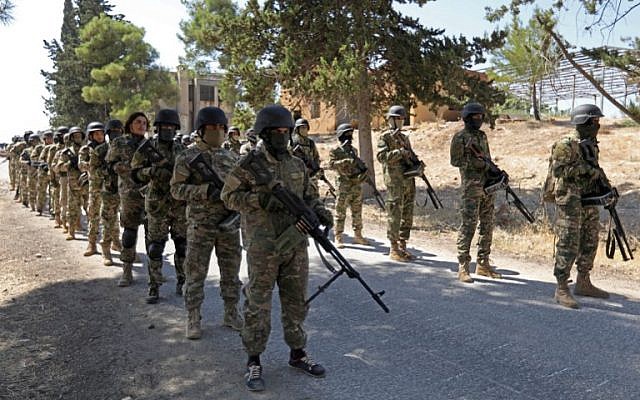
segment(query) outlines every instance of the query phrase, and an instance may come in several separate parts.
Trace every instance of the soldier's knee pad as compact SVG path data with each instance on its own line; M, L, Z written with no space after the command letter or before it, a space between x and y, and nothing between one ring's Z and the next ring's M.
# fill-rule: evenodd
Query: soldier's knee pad
M149 258L153 260L161 260L165 245L165 241L152 241L149 245L148 252Z
M125 248L131 248L135 246L137 237L137 230L136 230L129 228L124 228L124 230L122 236L122 246Z
M176 251L176 256L183 258L186 256L187 242L186 238L175 238L173 239Z

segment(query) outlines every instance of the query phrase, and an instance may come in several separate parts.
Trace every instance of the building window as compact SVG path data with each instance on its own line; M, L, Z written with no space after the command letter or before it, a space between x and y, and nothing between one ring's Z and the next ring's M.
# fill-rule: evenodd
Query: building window
M203 101L214 102L215 100L215 87L211 86L202 85L201 87L200 85L200 100Z
M314 119L316 118L320 118L320 112L321 108L320 103L319 101L313 101L310 105L310 118Z

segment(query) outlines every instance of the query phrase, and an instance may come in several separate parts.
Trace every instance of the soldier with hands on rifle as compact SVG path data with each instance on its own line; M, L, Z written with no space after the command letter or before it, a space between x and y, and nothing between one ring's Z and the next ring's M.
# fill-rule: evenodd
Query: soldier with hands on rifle
M128 117L124 127L124 135L118 137L110 143L105 159L111 170L118 174L118 191L120 195L120 210L121 224L124 229L122 235L122 249L120 258L123 263L123 274L118 283L119 288L128 286L133 282L132 269L136 254L136 245L139 225L144 225L145 231L145 244L148 245L146 236L147 226L145 215L145 201L141 191L143 184L133 179L130 163L136 150L145 138L145 134L148 128L149 120L143 112L135 112Z
M241 253L239 230L239 216L225 207L220 197L224 178L237 162L236 155L222 147L227 126L227 119L223 111L216 107L205 107L198 112L196 122L199 139L177 157L171 181L171 193L174 198L187 203L187 253L184 267L186 276L185 303L188 314L186 333L187 339L199 339L201 335L201 306L204 299L204 284L208 272L211 255L214 248L220 272L220 289L224 304L223 325L239 331L243 323L237 308L240 297L241 282L239 276Z
M385 131L379 139L377 147L377 159L382 164L384 180L387 190L386 206L387 210L387 236L390 242L390 259L396 261L409 261L415 258L407 249L407 242L410 237L413 219L414 202L416 193L415 176L406 176L407 164L405 160L410 156L410 151L406 146L410 139L401 131L407 114L403 106L395 105L388 110L387 117L389 129Z
M351 208L352 223L354 234L354 243L364 245L370 245L369 241L363 237L362 232L363 225L362 218L362 205L363 201L362 182L366 175L366 170L362 171L358 166L357 162L358 158L356 149L352 146L353 136L353 128L349 123L345 123L338 126L336 133L337 139L340 144L336 147L330 150L329 168L336 170L338 174L337 179L338 192L336 204L335 233L335 243L337 248L344 248L343 235L347 208Z
M102 183L97 166L90 163L91 157L91 153L95 151L96 147L105 142L105 126L100 122L95 121L87 124L88 143L80 149L79 162L79 167L82 172L82 176L81 180L88 183L89 202L87 211L88 229L88 246L83 256L89 256L97 254L97 242L100 224L100 213L102 205L101 193Z
M51 188L50 193L49 206L50 212L54 217L55 223L54 228L61 228L62 224L60 202L60 178L53 167L56 156L57 153L64 148L64 134L68 132L68 128L64 126L59 126L54 134L53 143L48 153L47 161L46 161L49 167L48 172Z
M318 198L317 190L310 182L306 168L300 159L291 155L288 149L294 125L291 114L285 107L271 104L257 113L254 129L262 140L257 149L244 156L227 177L221 196L227 206L244 214L251 223L247 225L248 244L246 248L249 268L249 281L246 287L245 324L242 333L242 342L248 355L246 379L247 388L251 391L265 390L260 356L265 350L271 328L271 308L274 285L278 283L282 312L282 321L285 341L290 348L289 365L315 377L324 377L325 369L313 360L305 349L307 338L303 325L309 307L305 303L308 280L309 261L307 252L306 223L290 214L272 191L275 186L283 187L297 196L316 214L321 224L329 229L333 224L332 216Z
M35 160L37 163L37 179L36 202L36 208L39 216L42 216L49 190L49 186L50 180L48 172L49 170L49 164L47 163L49 152L51 151L53 144L53 130L46 130L43 134L43 138L44 142L40 145L39 151L36 151L37 157Z
M80 180L81 171L79 165L79 157L80 149L85 139L85 133L78 125L70 128L69 132L70 136L70 142L68 147L61 151L57 166L57 171L61 173L66 173L67 177L68 190L67 195L67 235L66 240L75 240L75 232L79 227L82 206L84 198L83 189Z
M554 273L557 283L554 299L560 304L569 308L579 308L579 304L572 295L568 286L571 268L575 262L578 271L574 291L576 295L600 298L609 298L609 293L594 286L590 280L590 272L597 252L600 226L599 217L600 212L598 205L604 204L592 200L608 193L618 193L611 186L604 172L598 163L599 153L597 136L600 126L599 119L604 116L597 106L590 104L576 106L571 114L571 123L577 127L575 131L554 143L551 154L549 175L545 184L544 192L551 194L545 198L556 203L556 233L558 237L556 244Z
M465 127L453 136L450 149L450 162L452 166L458 167L461 178L461 197L460 212L461 224L458 231L457 247L458 259L458 280L465 283L473 283L469 270L469 265L471 261L470 250L471 245L479 220L479 231L476 274L496 279L502 278L490 264L489 257L491 248L494 225L494 205L496 196L494 192L485 191L485 187L490 178L490 168L483 158L478 156L473 150L479 151L485 158L491 159L489 146L486 134L481 129L486 111L480 103L470 102L463 107L461 114Z
M148 240L147 253L148 257L149 289L146 300L147 304L156 304L159 298L159 288L164 280L162 275L163 255L166 242L170 233L175 247L174 262L177 280L175 291L177 295L181 296L185 280L184 267L187 245L186 201L173 198L170 192L170 183L173 173L174 162L178 156L185 148L174 140L176 132L180 127L179 115L175 109L160 109L157 114L154 123L156 138L144 140L135 152L131 161L131 176L134 181L146 186L145 195L145 207L148 229Z

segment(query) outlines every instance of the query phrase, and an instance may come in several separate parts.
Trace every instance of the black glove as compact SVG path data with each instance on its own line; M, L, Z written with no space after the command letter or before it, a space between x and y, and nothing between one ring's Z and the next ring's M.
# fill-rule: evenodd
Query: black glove
M215 200L219 200L220 198L221 191L215 185L210 183L208 186L207 191L207 195L208 199Z
M283 210L283 206L281 202L270 193L268 192L261 192L258 194L259 198L259 203L261 207L265 210L269 212L278 212Z
M333 216L331 212L330 211L325 209L321 209L316 211L316 216L317 214L318 219L322 225L329 229L333 227L334 223Z

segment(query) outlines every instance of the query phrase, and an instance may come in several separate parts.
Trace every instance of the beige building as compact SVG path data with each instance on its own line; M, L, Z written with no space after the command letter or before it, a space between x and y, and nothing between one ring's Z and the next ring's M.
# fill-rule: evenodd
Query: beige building
M223 78L222 74L213 73L205 76L192 77L188 71L184 69L179 68L177 73L178 95L177 110L180 117L181 125L181 132L186 133L194 131L195 119L199 110L204 107L211 106L220 107L219 85Z

